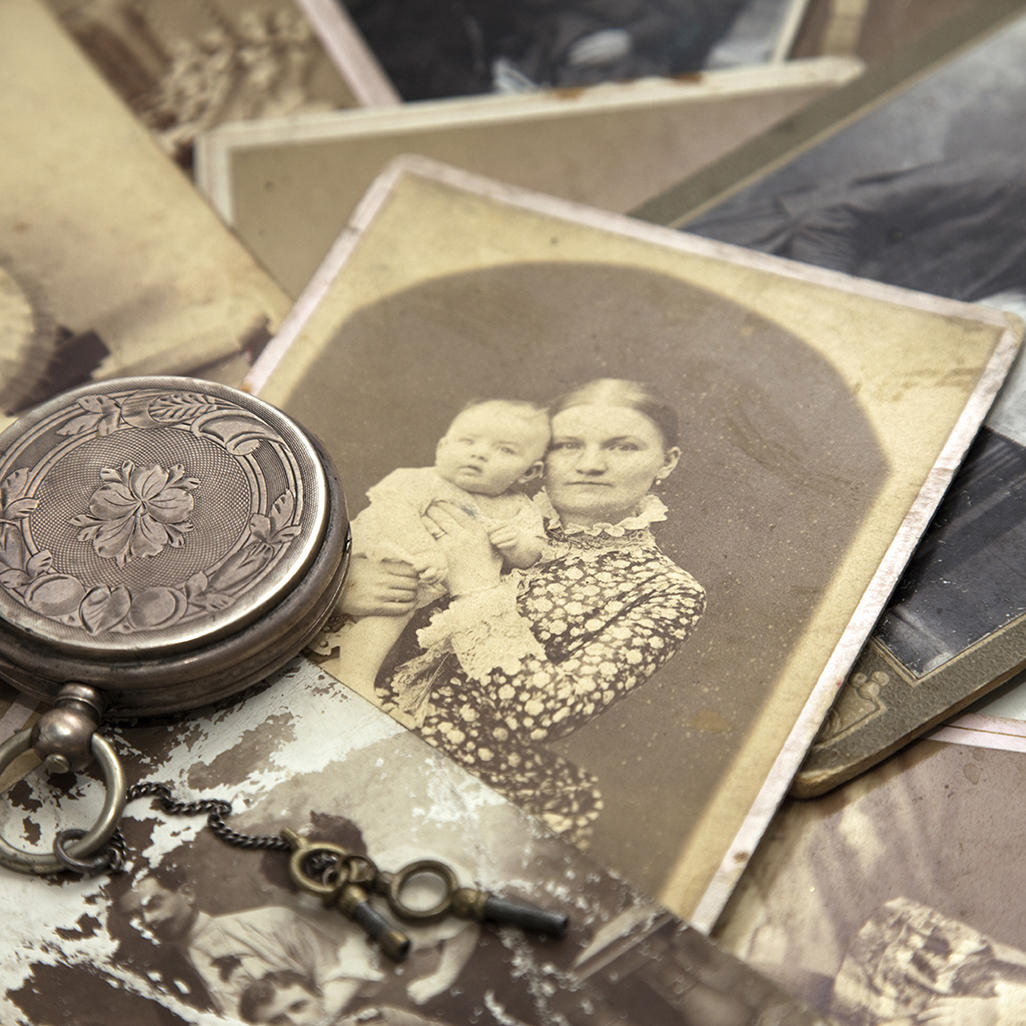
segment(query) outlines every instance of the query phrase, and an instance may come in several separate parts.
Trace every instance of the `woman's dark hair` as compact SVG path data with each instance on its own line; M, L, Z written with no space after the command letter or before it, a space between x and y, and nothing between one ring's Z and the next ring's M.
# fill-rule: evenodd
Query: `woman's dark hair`
M321 993L320 988L308 977L293 970L283 969L270 972L247 985L240 998L238 1014L246 1023L257 1023L263 1021L261 1015L273 999L278 989L298 984L313 997L319 997Z
M599 404L627 407L645 415L657 428L662 436L665 449L679 445L679 424L677 411L664 397L651 386L644 382L615 378L602 378L589 381L561 395L551 404L550 411L551 416L575 406Z
M142 878L151 877L155 879L158 884L167 890L178 891L190 884L191 876L188 869L181 863L172 859L165 859L151 866Z

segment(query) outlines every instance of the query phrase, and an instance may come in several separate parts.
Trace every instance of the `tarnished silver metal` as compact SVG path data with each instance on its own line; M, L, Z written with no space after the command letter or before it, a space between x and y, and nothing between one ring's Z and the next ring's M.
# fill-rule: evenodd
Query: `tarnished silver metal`
M192 708L232 694L263 679L311 641L338 598L348 560L348 524L339 480L318 443L281 412L253 397L222 385L185 378L135 378L90 385L44 404L0 435L0 676L31 695L52 700L69 680L101 690L108 717L146 715Z
M125 776L111 743L97 733L92 733L90 741L92 754L102 771L106 794L104 804L97 820L81 837L66 846L67 853L75 859L84 859L99 849L109 841L117 827L126 799ZM54 854L31 852L16 848L0 836L0 864L20 872L40 874L55 873L65 868L65 863ZM31 748L32 730L27 727L0 745L0 775L20 756Z
M95 855L84 858L77 858L70 854L67 847L71 842L84 838L86 831L74 828L60 831L54 841L52 851L65 868L84 877L110 871L117 871L124 865L122 847L109 844Z
M236 389L188 378L130 378L87 386L43 404L0 435L0 677L33 696L57 702L31 730L22 731L0 746L0 772L31 746L51 774L83 769L96 758L108 791L102 814L88 831L62 830L52 855L23 852L0 838L0 864L25 872L90 871L104 859L89 858L112 837L125 802L125 778L111 744L96 732L102 716L138 716L184 710L216 701L262 680L310 642L338 600L349 558L349 529L341 487L326 455L315 440L278 410Z
M60 773L84 769L92 762L91 739L101 720L103 709L102 695L96 689L77 684L68 684L59 693L54 707L43 714L32 729L31 746L40 758L49 773Z

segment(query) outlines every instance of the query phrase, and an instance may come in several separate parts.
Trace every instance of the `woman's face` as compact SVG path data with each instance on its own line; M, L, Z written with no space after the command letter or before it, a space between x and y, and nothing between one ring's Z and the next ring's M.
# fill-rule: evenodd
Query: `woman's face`
M589 526L598 522L615 523L636 511L641 500L650 490L656 475L665 476L675 467L680 455L678 448L666 449L660 431L647 416L629 407L603 404L589 404L571 407L556 414L552 420L552 443L546 459L546 491L564 523Z

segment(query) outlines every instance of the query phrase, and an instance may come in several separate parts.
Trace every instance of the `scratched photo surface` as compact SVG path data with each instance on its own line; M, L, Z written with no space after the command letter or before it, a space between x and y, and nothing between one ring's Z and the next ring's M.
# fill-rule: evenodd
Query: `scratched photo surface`
M1026 886L1018 825L1026 811L1026 764L1021 751L997 751L925 739L822 798L789 802L770 828L731 901L716 936L720 943L802 997L840 1026L888 1026L925 1023L1010 1025L1026 1017L1026 928L1018 901L1008 899Z
M574 88L596 83L695 72L703 68L783 59L806 0L670 0L517 0L499 5L483 0L467 0L445 7L425 2L383 2L379 0L340 0L405 101L492 92L519 92L541 87Z
M323 439L344 479L356 540L350 594L380 590L380 600L346 608L312 650L325 667L518 803L686 916L714 919L776 799L752 809L763 786L779 798L833 695L840 661L853 659L863 639L847 632L852 617L1008 324L1001 314L891 292L724 249L413 159L381 179L310 291L255 369L249 383ZM610 508L564 530L559 509L580 520L562 470L605 429L604 456L617 447L610 411L624 408L623 380L657 391L680 424L674 440L639 413L645 447L629 432L617 444L649 452ZM421 514L434 499L478 511L504 553L498 591L450 603L434 538ZM469 419L531 436L507 490L460 498L436 472ZM392 586L375 569L414 550L422 584L409 625L388 604ZM397 472L418 500L419 542L388 526ZM533 555L498 528L505 518L538 535L517 510L530 497L550 543ZM515 401L554 406L549 449ZM560 407L560 397L599 379L616 379L590 395ZM867 632L886 595L881 590L858 628ZM449 541L448 566L471 548ZM463 411L482 397L500 401Z
M111 728L130 782L163 781L183 800L224 799L233 803L228 825L245 833L276 836L285 826L315 841L328 841L393 872L415 859L437 858L453 866L460 883L570 915L571 929L562 940L452 918L406 926L413 948L403 964L392 964L341 912L291 885L286 852L233 848L212 835L203 816L169 816L144 799L129 804L122 825L129 852L124 872L88 878L7 876L0 891L0 1019L11 1026L106 1026L113 1021L140 1026L264 1023L316 1026L365 1023L410 1026L613 1024L735 1026L758 1023L812 1026L822 1020L618 879L594 865L306 660L297 660L262 690L219 710L155 726ZM98 784L84 777L62 789L35 772L14 787L2 821L3 836L22 848L45 850L56 828L87 818L98 800Z

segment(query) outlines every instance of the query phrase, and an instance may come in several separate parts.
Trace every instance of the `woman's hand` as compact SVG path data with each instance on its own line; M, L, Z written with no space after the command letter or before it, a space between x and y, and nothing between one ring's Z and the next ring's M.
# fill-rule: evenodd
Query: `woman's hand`
M502 559L489 539L486 528L474 514L450 502L440 500L431 504L424 515L429 530L446 556L448 567L448 587L453 597L488 589L499 583Z
M419 576L417 570L408 562L394 558L374 559L357 555L352 558L348 575L339 604L340 612L350 616L400 616L412 612L415 606Z

